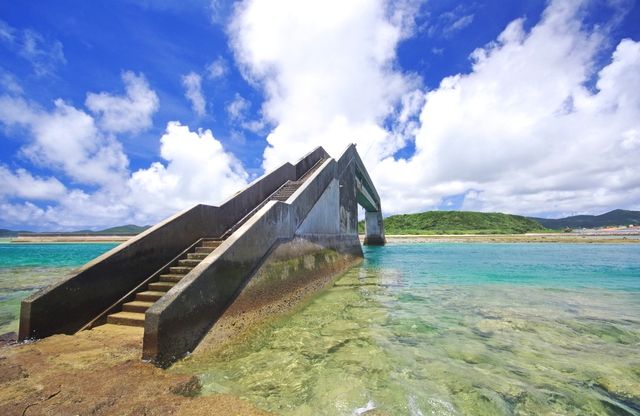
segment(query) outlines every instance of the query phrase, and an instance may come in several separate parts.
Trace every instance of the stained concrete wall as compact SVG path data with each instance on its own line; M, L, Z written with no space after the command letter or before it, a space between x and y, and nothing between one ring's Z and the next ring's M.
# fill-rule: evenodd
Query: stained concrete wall
M340 215L339 196L339 180L333 179L327 187L316 203L296 231L296 235L312 234L335 235L340 234L340 225L337 219Z
M152 360L161 365L169 363L191 351L234 299L250 277L277 243L292 239L295 231L302 222L334 177L335 173L335 160L327 160L290 199L291 203L276 201L269 202L233 234L214 252L206 258L145 313L145 330L143 344L143 358Z
M139 281L152 274L166 262L194 241L212 231L211 226L215 223L217 207L199 205L182 212L168 219L97 258L81 267L78 271L59 282L40 291L23 300L21 305L19 339L40 338L57 333L73 333L126 293L135 287Z
M81 267L78 271L59 282L40 291L25 299L21 305L19 339L40 338L57 333L74 333L160 268L187 247L200 238L220 236L287 181L297 179L320 160L328 156L320 146L304 157L295 165L288 163L256 180L218 207L205 205L198 205L174 215Z
M350 267L362 261L362 252L356 236L331 235L297 235L291 240L277 244L276 248L268 255L254 275L249 280L237 297L214 324L192 353L197 354L203 352L209 353L224 348L229 342L236 342L258 325L289 312L316 293L329 285L341 274Z
M200 341L236 299L250 299L246 292L252 290L252 278L260 273L272 252L280 246L290 246L296 240L314 241L320 251L329 248L351 259L363 257L357 231L357 200L356 175L363 167L354 146L350 146L338 161L331 159L324 162L286 202L269 202L225 241L219 248L206 258L146 312L143 357L161 365L169 364L195 348ZM296 285L285 278L281 284L290 288ZM272 290L281 294L284 290L280 284ZM295 260L295 254L291 254L290 260Z

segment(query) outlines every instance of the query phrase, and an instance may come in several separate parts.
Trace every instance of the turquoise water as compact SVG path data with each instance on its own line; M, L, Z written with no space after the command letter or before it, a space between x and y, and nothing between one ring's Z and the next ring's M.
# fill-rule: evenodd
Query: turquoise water
M0 243L0 334L18 330L18 324L20 301L32 293L59 280L76 268L107 251L117 245L110 243L88 244L16 244L14 243Z
M434 244L424 243L365 248L365 261L339 278L334 285L291 314L262 327L241 343L218 349L204 348L173 366L172 371L196 374L203 384L203 394L233 393L261 408L288 415L640 415L640 245L532 244Z
M237 395L259 407L287 415L640 415L640 245L532 244L399 244L365 248L365 261L339 278L332 286L290 314L257 330L241 343L213 351L206 348L173 366L172 371L196 374L203 383L203 394L226 393ZM59 279L116 244L0 244L0 333L16 330L20 299Z

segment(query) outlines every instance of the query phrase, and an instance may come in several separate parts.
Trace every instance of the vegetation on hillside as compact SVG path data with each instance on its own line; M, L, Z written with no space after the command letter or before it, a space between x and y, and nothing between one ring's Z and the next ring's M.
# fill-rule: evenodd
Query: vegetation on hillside
M618 209L599 215L580 215L557 219L535 218L529 218L538 222L548 228L557 230L567 228L577 229L582 228L596 228L612 226L617 226L640 225L640 211L634 211Z
M147 229L151 227L149 226L125 225L121 225L123 226L118 226L98 231L92 233L99 234L109 235L126 234L138 234Z
M384 221L385 234L391 235L404 234L517 234L529 232L545 232L545 228L537 222L522 216L499 213L490 213L455 211L430 211L421 213L388 216ZM359 230L364 233L364 223L360 221Z

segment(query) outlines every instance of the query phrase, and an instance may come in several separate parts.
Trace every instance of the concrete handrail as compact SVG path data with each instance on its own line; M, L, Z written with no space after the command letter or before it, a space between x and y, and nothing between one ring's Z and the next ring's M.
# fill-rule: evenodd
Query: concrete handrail
M156 225L79 268L74 274L26 298L21 305L19 339L40 338L57 333L74 333L106 308L136 286L139 282L162 266L165 262L194 241L212 231L207 219L216 218L218 207L198 205L181 212Z
M143 358L152 360L157 363L163 365L171 362L192 350L224 311L271 250L280 241L292 239L296 230L332 180L336 173L336 161L328 158L286 202L272 201L268 203L234 233L217 249L192 270L164 296L145 313L145 331L143 345Z
M199 205L180 212L152 227L86 264L65 279L34 294L23 300L21 305L19 339L40 338L57 333L72 333L77 331L166 263L170 259L201 237L218 237L288 180L295 180L327 154L320 146L293 165L287 162L279 168L259 178L219 206Z

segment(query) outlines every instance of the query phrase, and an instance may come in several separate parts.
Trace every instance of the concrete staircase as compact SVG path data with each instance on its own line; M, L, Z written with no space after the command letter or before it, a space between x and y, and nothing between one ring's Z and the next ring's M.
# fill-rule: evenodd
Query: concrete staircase
M178 261L177 265L169 267L169 273L160 274L159 281L148 283L147 290L136 293L135 300L123 304L122 311L108 315L107 323L113 324L144 327L145 313L150 307L175 285L228 237L269 201L286 201L304 183L307 178L321 166L325 159L321 159L296 181L287 181L277 190L232 227L219 239L204 239L194 250Z
M158 281L149 283L146 290L136 293L134 300L123 304L122 311L108 315L106 323L121 325L144 327L145 315L146 310L148 309L174 286L188 273L221 244L224 241L220 239L203 239L191 252L186 253L184 257L178 260L176 265L169 267L168 273L160 274Z

